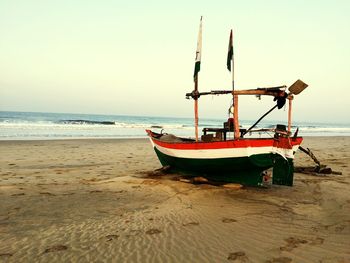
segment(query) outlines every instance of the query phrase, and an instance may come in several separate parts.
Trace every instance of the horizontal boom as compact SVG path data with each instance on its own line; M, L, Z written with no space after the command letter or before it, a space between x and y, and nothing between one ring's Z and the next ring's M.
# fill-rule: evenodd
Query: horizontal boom
M285 90L281 90L280 88L284 88L287 86L279 86L281 87L269 88L248 89L246 90L233 90L235 91L229 90L213 90L209 92L196 92L194 91L190 93L186 93L186 98L190 98L197 99L201 96L204 95L221 95L225 94L240 95L267 95L277 97L284 97L286 93ZM292 99L292 96L288 96L288 99Z

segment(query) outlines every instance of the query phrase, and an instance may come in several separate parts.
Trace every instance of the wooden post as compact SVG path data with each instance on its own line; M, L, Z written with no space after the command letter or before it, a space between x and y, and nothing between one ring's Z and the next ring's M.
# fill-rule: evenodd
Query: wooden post
M199 96L198 87L198 74L200 70L201 59L202 39L202 16L201 16L199 29L197 43L196 56L195 60L194 79L195 85L193 93L194 95L193 97L195 101L194 105L195 117L195 138L197 143L198 141L198 100Z
M236 125L235 116L237 114L238 114L238 108L236 108L235 104L238 97L236 99L234 93L235 88L234 73L234 64L233 42L233 31L231 28L230 37L230 44L229 51L230 53L230 48L232 48L231 66L232 74L232 92L233 98L232 96L233 102L233 107L234 107L233 111L232 115L233 114L234 121L234 125ZM234 138L236 138L236 132L234 132ZM236 112L237 109L237 113Z
M195 100L194 108L195 114L195 134L196 142L198 142L198 100Z
M239 126L238 115L238 95L234 95L234 139L238 139L240 136Z
M235 88L234 81L234 62L232 58L232 91L233 99L232 97L233 101L234 110L233 113L233 117L234 119L235 111L235 97L234 92Z
M197 143L198 141L198 98L195 98L194 105L195 121L195 137ZM195 78L195 92L198 92L198 74Z
M292 132L291 131L292 114L292 102L293 98L292 95L289 99L288 97L289 102L288 113L288 133Z

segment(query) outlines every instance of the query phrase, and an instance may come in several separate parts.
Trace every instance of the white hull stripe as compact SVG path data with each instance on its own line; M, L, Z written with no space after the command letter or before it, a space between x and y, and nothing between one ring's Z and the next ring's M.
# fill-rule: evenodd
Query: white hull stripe
M300 145L293 146L293 149L289 149L279 148L271 146L263 147L257 147L235 148L212 149L194 150L189 150L173 149L167 148L154 144L152 140L153 147L155 147L161 152L166 155L179 158L200 159L212 159L229 158L248 157L252 155L274 153L279 154L285 158L294 158L293 151L296 151Z

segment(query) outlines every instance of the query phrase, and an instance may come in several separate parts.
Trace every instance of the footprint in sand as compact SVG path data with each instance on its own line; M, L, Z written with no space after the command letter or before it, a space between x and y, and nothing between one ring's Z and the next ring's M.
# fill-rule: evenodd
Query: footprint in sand
M114 191L114 193L123 193L128 191L125 190L121 190L117 191ZM113 182L112 180L111 182Z
M0 259L3 258L8 258L14 255L11 253L1 253L0 255Z
M345 226L344 225L340 225L340 226L335 227L335 229L334 229L336 233L341 233L345 228Z
M49 192L40 192L39 194L43 195L54 196L56 195Z
M0 221L5 221L10 219L10 218L7 214L6 216L4 215L0 215ZM5 223L0 223L0 227L2 224L7 224ZM1 253L0 255L1 257Z
M288 263L292 262L292 259L288 257L277 257L279 258L275 258L265 261L265 263Z
M150 229L146 231L146 234L151 235L158 234L162 232L163 231L161 231L158 229L152 228L154 229Z
M280 247L280 250L283 251L289 251L293 250L293 249L298 247L301 244L305 244L309 242L306 240L294 237L290 237L284 240L288 243L286 244L288 245Z
M315 238L315 239L311 241L310 245L320 245L324 243L324 239L319 237Z
M21 196L26 194L24 193L17 193L15 194L10 195L12 196Z
M222 221L224 223L228 223L237 222L237 220L230 218L223 218Z
M238 260L242 262L246 262L248 259L245 253L246 252L241 251L237 251L239 252L230 253L227 259L233 261L234 261Z
M184 223L181 225L186 226L194 226L199 225L199 222L187 222L189 223Z
M10 216L14 215L18 213L20 209L20 207L17 207L13 208L9 211L8 211L7 215Z
M68 248L67 246L63 245L56 245L51 247L50 247L46 249L45 249L44 253L54 252L59 251L67 250Z
M119 236L120 235L110 234L112 235L108 235L104 237L108 240L105 240L108 242L114 240L116 240Z
M142 231L138 229L133 229L135 230L130 230L129 234L126 235L126 237L130 238L128 237L134 237L139 235L143 232ZM159 234L161 232L160 230ZM154 234L156 234L155 232Z

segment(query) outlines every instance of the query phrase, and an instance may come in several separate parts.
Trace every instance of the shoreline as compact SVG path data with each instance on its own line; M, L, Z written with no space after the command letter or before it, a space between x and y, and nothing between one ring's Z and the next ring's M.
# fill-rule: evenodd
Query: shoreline
M116 140L114 141L121 140L145 140L149 139L148 137L140 138L99 138L93 137L91 138L65 138L59 139L61 138L49 139L17 139L19 140L14 139L4 140L0 139L0 144L3 142L38 142L42 141L44 142L48 142L53 141L51 142L58 141L85 141L83 140L90 141L111 141Z
M115 137L111 138L101 137L75 137L69 138L65 137L59 138L54 138L50 139L46 138L42 138L34 139L36 138L27 139L29 138L17 139L4 139L0 138L0 143L6 141L16 142L27 141L65 141L63 140L71 141L78 140L76 141L83 140L136 140L140 139L140 140L144 139L148 139L148 137L146 136L144 137Z
M34 138L28 139L29 138L17 139L6 139L0 138L0 143L5 142L13 142L40 141L65 141L65 140L69 141L73 141L88 140L86 141L93 140L126 140L146 140L150 138L146 136L144 137L115 137L111 138L101 137L84 137L66 138L68 137L60 138L51 138L53 139L44 138L32 139ZM325 135L307 136L309 135L304 136L300 135L300 137L304 138L313 138L317 139L326 138L350 138L350 135ZM191 138L193 137L183 136L179 136L182 137L187 138ZM250 138L252 139L256 139L255 136L254 138ZM246 139L251 139L249 138L243 138Z

